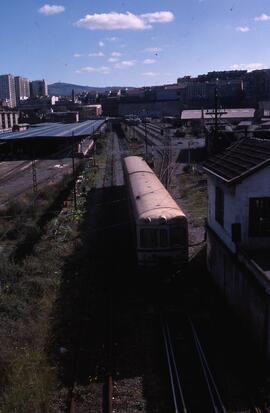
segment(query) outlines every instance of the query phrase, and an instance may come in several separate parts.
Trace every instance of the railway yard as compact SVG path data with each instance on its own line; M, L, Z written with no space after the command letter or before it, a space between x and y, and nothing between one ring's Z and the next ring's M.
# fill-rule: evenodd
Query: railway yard
M268 405L269 383L260 359L254 356L254 349L208 278L205 259L205 220L207 212L207 179L198 167L189 167L192 150L203 147L203 139L176 138L171 128L155 123L132 125L115 123L97 141L94 158L75 159L77 179L75 188L69 180L65 188L61 188L62 178L75 172L68 153L61 159L37 160L36 165L40 178L40 187L49 188L58 185L56 194L38 215L39 235L27 250L17 254L17 239L11 236L7 227L0 236L0 247L3 254L0 310L1 318L0 335L4 337L2 354L0 358L1 384L0 412L105 413L203 412L260 413L269 412ZM163 184L186 214L189 225L189 264L185 273L150 274L148 278L138 270L132 232L132 220L122 166L122 158L128 155L141 155L145 157ZM9 205L8 215L14 202L32 186L32 162L21 160L15 163L4 161L0 163L2 192L0 200L2 207ZM28 211L22 213L16 209L16 214L28 217ZM6 274L12 268L12 280ZM181 156L186 157L187 161L180 162ZM11 219L10 226L17 224ZM77 204L74 209L74 194Z

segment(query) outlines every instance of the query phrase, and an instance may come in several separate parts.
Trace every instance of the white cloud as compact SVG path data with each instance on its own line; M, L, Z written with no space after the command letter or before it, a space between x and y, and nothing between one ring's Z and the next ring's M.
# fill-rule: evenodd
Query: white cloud
M235 30L239 32L246 33L244 32L249 32L251 29L247 26L237 26Z
M104 57L104 53L102 52L92 52L94 53L89 53L88 56L91 57Z
M112 42L116 42L120 39L118 37L112 36L114 37L110 37L106 38L107 41Z
M78 70L76 70L76 73L100 73L107 74L111 72L111 68L106 66L96 67L86 66L88 67L84 67Z
M86 54L74 53L73 56L74 58L89 57L103 57L105 56L103 52L99 51L101 52L94 52Z
M152 64L156 63L156 60L154 59L145 59L143 62L143 64Z
M268 21L270 20L270 16L264 13L262 14L261 15L254 18L255 21Z
M119 60L120 59L116 57L112 57L108 59L108 62L115 63L113 62L118 62Z
M168 11L164 11L160 12L148 13L140 15L140 17L148 23L166 23L170 22L174 20L174 16L172 12Z
M145 49L144 48L144 52L156 53L161 51L162 49L159 47L150 47Z
M144 76L146 76L153 77L158 75L158 73L154 72L145 72L141 74Z
M99 30L97 29L108 30L126 29L141 30L149 28L152 26L146 24L145 21L138 16L128 12L126 13L121 13L111 12L109 13L104 13L98 14L96 13L92 15L89 14L75 23L76 27L85 28L91 30Z
M131 60L127 61L121 61L115 64L114 67L117 69L122 69L134 66L136 63L136 61L134 60Z
M99 47L104 47L105 45L103 41L99 41L98 43Z
M265 65L262 63L249 63L247 64L235 64L231 66L231 69L236 70L245 70L249 71L258 70L265 68Z
M85 28L91 30L118 30L122 29L143 30L152 28L152 25L158 23L166 23L171 22L174 18L173 12L168 11L160 11L162 12L146 13L148 14L136 15L130 12L124 13L111 12L109 13L95 13L91 15L89 14L83 18L75 22L75 26L81 28Z
M118 52L115 52L115 51L111 53L111 56L116 57L118 57L122 56L122 53Z
M53 5L45 4L39 10L38 9L39 13L46 15L51 15L60 13L65 11L65 7L61 5Z

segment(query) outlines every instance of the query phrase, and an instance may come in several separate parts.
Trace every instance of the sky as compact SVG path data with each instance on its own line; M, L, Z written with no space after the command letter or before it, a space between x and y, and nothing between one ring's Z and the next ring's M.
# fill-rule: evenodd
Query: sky
M189 75L193 76L215 70L245 69L249 70L270 68L270 53L268 44L270 36L270 0L109 0L57 0L47 3L40 0L3 0L1 6L1 30L2 36L0 66L0 74L8 73L24 76L32 80L44 78L50 83L61 81L80 85L99 86L142 86L175 83L178 77Z

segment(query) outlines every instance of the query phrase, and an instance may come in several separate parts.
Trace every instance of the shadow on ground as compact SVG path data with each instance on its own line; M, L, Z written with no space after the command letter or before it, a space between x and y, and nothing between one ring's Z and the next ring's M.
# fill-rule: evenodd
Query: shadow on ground
M129 379L141 378L142 401L138 400L138 409L144 402L144 412L166 412L166 399L160 400L160 391L164 392L164 377L160 378L161 360L161 341L157 316L154 310L159 292L152 283L139 276L136 267L136 258L134 254L132 227L125 187L108 187L108 188L92 190L87 196L86 213L79 229L80 235L75 253L66 259L60 293L54 311L54 319L52 353L59 367L60 379L65 387L73 386L74 381L81 386L86 386L90 383L103 382L108 371L112 371L115 383L126 379L128 389L125 395L119 393L119 403L128 403L133 384L128 384Z

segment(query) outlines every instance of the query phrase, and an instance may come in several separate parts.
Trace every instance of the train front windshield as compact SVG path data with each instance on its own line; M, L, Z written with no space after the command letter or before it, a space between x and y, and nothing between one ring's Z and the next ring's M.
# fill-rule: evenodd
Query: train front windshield
M163 229L157 228L144 228L140 230L140 247L147 249L156 249L157 247L162 248L169 248L173 247L175 248L184 246L186 243L186 228L184 227L176 226L178 227L162 228Z

